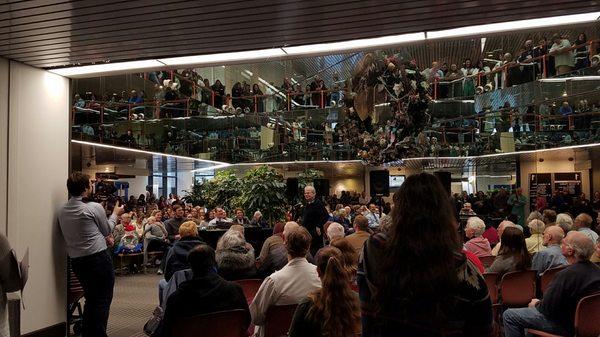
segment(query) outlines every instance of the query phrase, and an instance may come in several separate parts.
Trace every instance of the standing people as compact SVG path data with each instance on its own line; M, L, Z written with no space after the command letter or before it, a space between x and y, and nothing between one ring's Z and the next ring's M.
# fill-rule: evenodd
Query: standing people
M524 227L525 217L525 206L527 203L527 197L524 196L522 192L522 188L517 188L512 195L508 198L508 205L512 206L511 213L518 216L518 224Z
M306 186L304 190L304 195L306 202L301 219L301 223L309 232L312 238L312 241L310 251L312 255L316 254L319 248L323 247L323 240L322 236L323 228L329 217L328 213L322 201L316 198L316 189L312 186Z
M111 256L106 247L113 244L113 239L110 235L117 221L118 216L123 213L124 207L117 202L111 216L107 219L105 210L100 204L93 202L84 202L83 197L89 197L92 191L92 184L88 175L76 171L67 179L67 187L70 197L69 201L63 206L58 215L59 225L66 243L67 252L72 262L72 267L84 290L86 300L83 316L82 337L107 337L106 331L115 278Z
M452 205L446 191L438 179L431 174L423 173L409 176L394 196L394 207L391 213L391 225L387 232L377 233L365 242L362 259L358 272L358 281L362 312L362 336L397 336L400 331L407 336L434 336L449 335L466 336L489 335L492 330L492 309L487 288L483 277L464 255L458 233Z

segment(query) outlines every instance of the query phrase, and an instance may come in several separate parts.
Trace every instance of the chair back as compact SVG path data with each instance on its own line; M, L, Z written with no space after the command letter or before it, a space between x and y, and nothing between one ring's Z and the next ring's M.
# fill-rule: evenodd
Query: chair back
M600 336L600 325L596 318L600 318L600 292L595 294L584 297L580 300L577 306L575 316L575 329L577 337L596 337Z
M554 278L556 274L566 268L566 266L561 266L553 268L547 270L542 273L540 280L540 288L542 295L543 295Z
M267 311L266 315L265 330L265 337L274 337L287 336L295 311L297 307L297 304L291 304L293 305L270 306Z
M67 299L67 305L73 304L79 301L84 295L84 291L82 286L76 275L72 269L71 263L69 258L67 265L68 275L67 286L68 284Z
M506 273L502 278L500 285L500 292L502 300L502 305L510 307L524 307L528 305L531 299L535 298L536 271L532 270L524 270L522 271L515 271Z
M171 336L176 337L218 336L221 337L246 337L247 334L245 324L246 316L245 311L241 309L224 311L206 314L197 315L190 317L182 318L178 318L173 327Z
M262 279L245 279L241 280L236 280L235 282L239 284L242 288L245 296L248 303L252 302L252 301L259 289L262 283Z
M492 255L488 256L485 256L479 257L480 260L483 264L485 268L487 268L491 266L494 261L496 257Z
M498 295L499 291L498 286L498 278L499 274L497 273L484 273L483 275L490 297L492 304L497 304L498 302Z

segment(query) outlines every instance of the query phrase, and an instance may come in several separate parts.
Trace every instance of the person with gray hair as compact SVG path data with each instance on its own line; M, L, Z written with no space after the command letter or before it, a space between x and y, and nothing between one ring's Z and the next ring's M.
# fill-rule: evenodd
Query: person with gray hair
M570 266L556 275L546 292L542 300L533 299L527 308L509 309L504 312L503 316L505 337L525 336L525 329L531 328L558 335L574 335L574 320L576 308L580 299L586 296L600 291L600 267L589 261L594 249L594 243L583 233L573 231L568 233L562 244L561 249Z
M492 250L490 255L497 256L499 251L500 251L501 245L501 238L504 230L509 227L517 227L513 222L508 220L504 220L499 224L497 229L500 240Z
M565 213L561 213L556 216L556 225L557 225L563 229L564 233L568 233L573 227L573 221L570 215Z
M256 277L255 258L254 249L245 239L243 233L234 227L226 231L218 241L216 251L216 259L219 275L228 280L248 279Z
M573 224L573 228L589 237L593 242L597 242L599 235L590 228L593 222L593 220L591 216L585 213L580 213L575 219Z
M535 219L527 223L531 233L531 237L525 239L528 251L532 255L544 249L543 242L543 235L545 228L545 224L542 220Z
M465 233L466 237L471 239L464 244L464 249L474 254L478 257L489 256L491 255L491 247L488 239L482 236L486 229L484 221L478 217L470 217L467 221L465 229Z
M339 239L344 238L345 234L345 230L343 226L340 224L336 222L331 222L327 228L327 236L329 239L330 243L337 239Z
M564 231L559 226L553 225L555 226L550 226L545 229L543 235L543 244L546 248L540 251L533 256L532 265L532 269L537 271L539 275L551 268L553 268L568 264L568 263L565 257L562 253L561 244L564 237Z

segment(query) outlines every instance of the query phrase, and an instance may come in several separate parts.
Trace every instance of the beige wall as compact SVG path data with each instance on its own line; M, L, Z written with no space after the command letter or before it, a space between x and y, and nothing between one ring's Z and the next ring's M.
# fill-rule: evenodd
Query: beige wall
M10 69L8 163L8 238L20 258L29 247L30 259L30 269L29 280L24 292L25 308L22 312L21 331L27 333L54 325L66 321L66 254L56 221L56 210L68 199L65 184L69 168L69 81L65 78L15 62L11 62Z
M9 81L8 77L9 73L8 69L9 65L7 60L0 58L0 234L6 234L7 226L7 215L6 211L7 191L7 178L8 148L7 144L8 140L8 88Z

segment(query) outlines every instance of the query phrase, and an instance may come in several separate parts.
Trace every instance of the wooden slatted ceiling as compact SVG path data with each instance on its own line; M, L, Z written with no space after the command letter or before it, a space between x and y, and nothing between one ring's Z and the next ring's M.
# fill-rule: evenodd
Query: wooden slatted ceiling
M161 0L82 0L78 1L38 0L23 1L5 0L0 6L0 55L39 67L52 67L110 61L118 61L257 49L345 40L450 28L494 22L588 12L600 10L600 2L587 0L557 0L549 2L545 0L458 0L410 1L368 0L321 0L317 1L297 0L224 0L217 2L183 0L166 2Z

